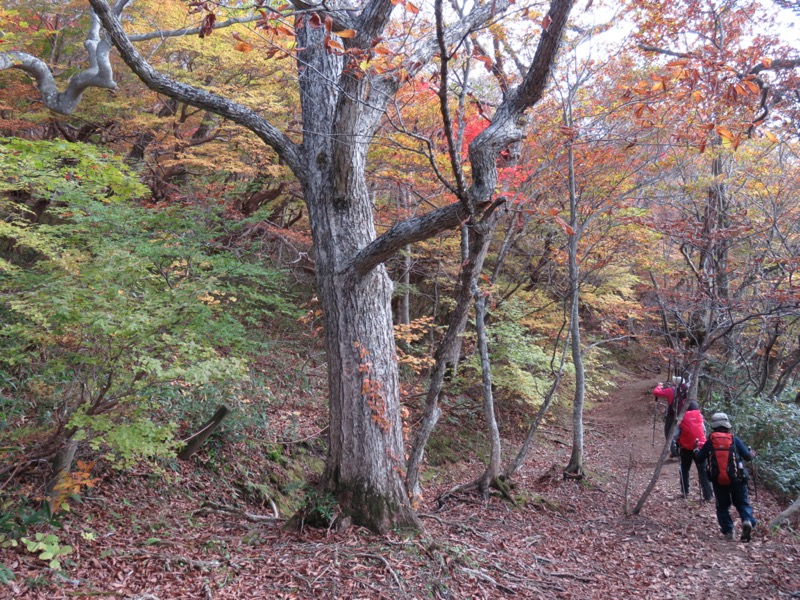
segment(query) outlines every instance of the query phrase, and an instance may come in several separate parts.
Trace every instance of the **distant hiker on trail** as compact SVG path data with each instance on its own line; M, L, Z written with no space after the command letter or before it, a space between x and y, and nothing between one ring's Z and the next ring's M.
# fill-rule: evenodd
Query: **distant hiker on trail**
M674 439L679 450L680 462L680 476L681 490L683 498L687 498L689 493L691 464L695 463L704 501L711 501L713 494L712 486L708 479L705 464L695 459L695 450L703 446L706 442L704 421L698 405L695 401L691 401L678 428Z
M729 511L732 503L741 517L742 523L741 542L750 542L752 530L756 523L748 497L747 472L741 460L751 461L756 454L731 432L731 424L727 414L719 412L712 415L710 423L712 432L705 444L696 453L696 460L701 461L708 460L708 477L712 481L716 504L717 519L722 533L728 540L733 540L734 524Z
M664 398L667 402L667 408L665 413L664 430L665 439L669 439L669 432L674 422L677 413L679 413L688 394L688 385L681 376L673 376L671 384L659 384L654 388L653 393L656 398Z

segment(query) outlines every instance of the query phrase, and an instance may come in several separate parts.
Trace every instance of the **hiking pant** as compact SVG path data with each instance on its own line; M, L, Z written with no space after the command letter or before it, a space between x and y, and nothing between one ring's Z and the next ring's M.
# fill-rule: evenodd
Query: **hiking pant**
M670 407L667 411L665 415L664 428L664 434L666 439L669 439L669 433L675 419L675 414Z
M749 501L747 483L745 482L738 482L727 486L723 486L713 482L713 489L716 500L716 507L717 519L722 533L726 534L733 531L734 524L729 511L731 504L735 506L743 523L748 520L752 525L757 524Z
M693 462L698 472L698 477L702 491L703 500L710 501L714 494L711 484L708 479L704 463L695 460L693 451L680 447L680 474L681 490L684 497L688 496L690 485L690 471Z

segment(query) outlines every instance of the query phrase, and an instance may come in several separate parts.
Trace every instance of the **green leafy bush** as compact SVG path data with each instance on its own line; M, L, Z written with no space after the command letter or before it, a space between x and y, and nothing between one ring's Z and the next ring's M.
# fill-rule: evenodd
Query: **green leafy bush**
M490 351L492 359L492 381L495 388L536 407L540 405L551 384L550 370L551 364L551 356L541 344L541 339L533 335L522 323L528 309L518 301L512 300L491 311L491 320L487 324ZM468 368L480 378L480 356L475 352L468 363ZM570 364L566 371L574 372Z
M761 480L780 493L793 498L800 492L800 407L793 403L787 395L786 401L778 401L759 398L755 398L733 407L723 407L732 419L736 434L747 444L753 447L758 453L756 460L757 473Z
M204 388L213 387L220 396L232 397L248 375L247 354L259 346L250 331L272 313L292 315L293 307L283 298L283 275L245 256L237 256L226 249L224 240L231 235L231 227L212 211L188 207L142 208L131 201L145 190L126 167L117 159L92 146L59 142L28 142L7 140L0 148L0 262L0 321L0 380L4 390L15 389L13 397L2 397L3 405L33 404L41 423L67 423L67 432L126 463L140 456L158 456L172 450L172 402L184 395L166 393L175 388L201 395ZM29 206L45 201L47 211L35 219Z

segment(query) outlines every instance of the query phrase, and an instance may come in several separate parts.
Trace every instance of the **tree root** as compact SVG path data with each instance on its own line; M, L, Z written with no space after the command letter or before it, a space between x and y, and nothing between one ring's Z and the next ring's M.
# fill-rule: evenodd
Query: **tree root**
M489 489L494 489L500 492L501 496L507 500L514 506L518 505L510 492L510 485L499 476L494 477L488 482L485 475L469 483L461 484L442 494L437 498L437 503L440 509L448 498L456 494L478 489L484 500L488 500L489 493Z

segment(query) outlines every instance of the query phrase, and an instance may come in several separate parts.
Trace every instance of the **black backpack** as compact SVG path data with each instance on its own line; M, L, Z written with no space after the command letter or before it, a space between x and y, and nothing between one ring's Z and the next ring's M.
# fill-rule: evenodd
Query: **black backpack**
M746 482L747 474L741 458L737 453L733 434L728 432L722 432L714 431L709 438L712 445L707 462L707 472L709 479L719 485L726 486L736 483Z

